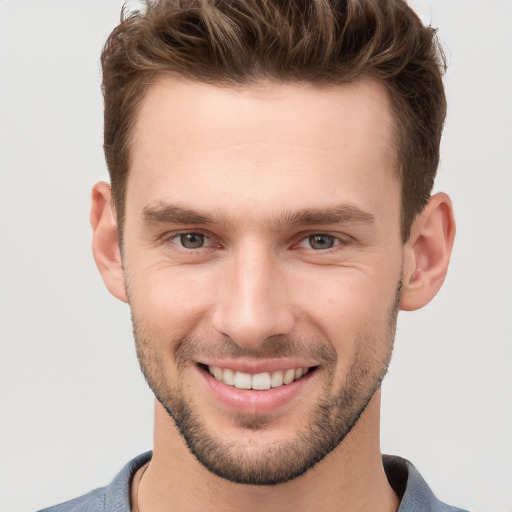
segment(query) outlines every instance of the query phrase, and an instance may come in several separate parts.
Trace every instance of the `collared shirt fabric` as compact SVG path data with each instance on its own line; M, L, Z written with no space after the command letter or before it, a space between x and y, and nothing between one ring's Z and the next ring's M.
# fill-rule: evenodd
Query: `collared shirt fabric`
M462 509L450 506L437 499L425 481L415 467L408 461L400 457L384 455L383 462L387 477L392 487L401 499L401 503L397 512L468 512ZM151 459L152 452L147 452L137 457L124 466L120 472L108 486L96 489L82 496L52 507L41 510L38 512L131 512L130 499L130 483L136 471Z

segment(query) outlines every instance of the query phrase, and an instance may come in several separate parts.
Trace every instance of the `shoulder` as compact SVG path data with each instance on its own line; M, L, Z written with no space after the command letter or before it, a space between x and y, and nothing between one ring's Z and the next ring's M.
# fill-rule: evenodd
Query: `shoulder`
M105 512L105 506L106 486L92 491L82 496L73 499L55 506L50 507L39 511L40 512Z
M468 512L468 511L446 504L439 500L435 495L421 475L412 463L400 457L385 455L383 458L384 467L390 484L401 499L401 503L397 512L416 512L420 511L431 512Z
M126 464L108 486L96 489L84 495L54 506L40 510L39 512L130 512L131 508L130 503L130 483L133 476L138 469L149 461L153 452L147 452L137 457Z

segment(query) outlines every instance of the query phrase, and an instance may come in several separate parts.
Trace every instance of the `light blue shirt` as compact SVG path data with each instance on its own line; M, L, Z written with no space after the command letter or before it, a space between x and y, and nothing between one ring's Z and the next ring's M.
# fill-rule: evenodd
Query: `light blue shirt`
M137 470L150 460L152 452L147 452L128 462L109 485L92 491L87 494L56 506L44 509L38 512L131 512L130 499L130 481ZM425 481L413 465L408 461L399 457L385 455L383 458L384 466L389 482L401 499L401 503L398 512L468 512L461 509L447 505L437 499Z

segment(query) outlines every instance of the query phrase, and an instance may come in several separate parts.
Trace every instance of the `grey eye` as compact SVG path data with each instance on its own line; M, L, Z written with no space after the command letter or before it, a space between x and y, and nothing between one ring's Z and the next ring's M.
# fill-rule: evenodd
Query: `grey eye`
M179 235L179 239L181 244L184 248L191 249L195 249L199 248L203 246L205 242L205 236L199 233L187 233Z
M308 237L308 242L311 248L318 250L323 250L333 248L336 244L336 240L334 236L323 234L312 235L312 236Z

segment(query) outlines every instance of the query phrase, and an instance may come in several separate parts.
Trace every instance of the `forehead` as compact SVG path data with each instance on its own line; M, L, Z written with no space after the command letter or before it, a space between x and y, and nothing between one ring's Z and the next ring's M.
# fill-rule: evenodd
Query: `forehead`
M151 202L201 201L204 206L249 201L266 209L283 202L283 196L290 196L287 206L291 211L296 206L321 207L326 200L358 204L362 194L368 200L377 200L385 187L396 195L397 183L390 104L386 89L371 80L342 86L322 87L302 84L267 83L244 89L222 87L165 77L150 86L140 106L132 140L132 160L127 189L127 208L133 198L139 201L137 208L144 208Z
M140 105L134 132L136 141L149 142L144 136L150 127L170 137L192 138L206 149L226 143L231 145L245 142L248 135L253 141L257 136L260 142L269 141L287 142L286 137L292 142L310 144L325 148L343 145L345 139L347 145L353 141L348 139L349 132L354 133L352 139L365 136L373 137L374 142L383 142L383 150L393 150L390 138L391 120L391 106L388 94L384 87L375 81L366 80L340 86L322 86L297 83L265 82L249 87L223 87L163 76L150 86ZM375 132L378 127L378 140Z

